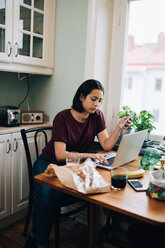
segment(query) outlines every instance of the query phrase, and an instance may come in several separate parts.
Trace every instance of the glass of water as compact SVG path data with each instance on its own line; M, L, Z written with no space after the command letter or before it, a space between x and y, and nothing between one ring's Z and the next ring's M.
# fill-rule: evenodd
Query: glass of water
M80 161L81 157L80 159L81 155L80 157L81 154L77 152L67 152L66 157L66 165L71 165L80 164Z

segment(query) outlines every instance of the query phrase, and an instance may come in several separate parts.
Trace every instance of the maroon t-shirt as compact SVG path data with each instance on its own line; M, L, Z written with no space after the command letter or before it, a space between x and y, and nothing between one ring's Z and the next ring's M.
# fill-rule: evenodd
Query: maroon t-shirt
M94 139L97 134L105 129L106 127L103 114L101 110L97 110L97 112L93 114L90 114L88 118L85 123L81 123L74 119L74 118L71 113L71 109L67 109L58 113L54 119L53 124L52 135L51 139L47 145L43 150L43 153L51 163L58 163L56 160L54 150L54 141L63 142L66 144L66 150L69 151L78 152L82 153L85 152L89 152L94 142Z

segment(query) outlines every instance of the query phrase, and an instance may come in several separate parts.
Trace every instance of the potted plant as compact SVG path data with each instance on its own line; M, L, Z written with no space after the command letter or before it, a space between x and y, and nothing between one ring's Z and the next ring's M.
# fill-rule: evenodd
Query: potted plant
M142 110L137 117L137 114L134 118L133 123L134 121L135 131L145 130L146 128L148 131L148 135L146 139L147 142L149 140L149 136L152 130L157 128L153 125L154 120L154 116L151 112L146 110Z
M147 129L148 131L148 137L146 139L147 142L149 139L149 135L153 129L157 129L156 128L153 124L154 120L154 116L151 112L146 110L142 110L142 112L141 110L138 116L136 113L133 116L133 120L130 127L128 128L129 130L134 129L136 131L144 130ZM128 106L123 106L121 111L118 113L118 117L121 118L125 116L129 116L129 115L132 111L132 109Z
M153 125L154 119L154 115L149 112L151 111L143 110L138 114L140 115L136 116L135 115L134 121L135 131L138 131L147 129L149 133L154 129L157 128Z

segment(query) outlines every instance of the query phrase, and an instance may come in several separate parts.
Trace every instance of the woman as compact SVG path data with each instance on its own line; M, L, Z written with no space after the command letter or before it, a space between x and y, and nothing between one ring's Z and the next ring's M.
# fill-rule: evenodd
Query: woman
M83 157L88 158L94 158L106 162L104 156L100 154L95 154L89 153L94 142L96 134L102 147L106 151L111 150L116 142L122 128L122 125L127 117L122 118L118 123L113 133L109 136L107 132L103 114L99 108L103 100L104 93L104 89L100 82L90 79L81 84L76 93L73 100L72 108L64 110L57 114L53 122L52 138L45 148L43 150L41 155L34 164L33 169L33 176L44 172L46 169L49 163L54 163L60 165L65 164L67 154L72 155L72 152L76 152L83 153ZM69 201L72 197L59 191L43 185L35 183L36 196L35 197L33 213L33 226L28 240L24 247L25 248L30 247L45 248L49 248L49 236L53 223L54 209L58 201ZM126 126L129 126L130 122L129 120Z

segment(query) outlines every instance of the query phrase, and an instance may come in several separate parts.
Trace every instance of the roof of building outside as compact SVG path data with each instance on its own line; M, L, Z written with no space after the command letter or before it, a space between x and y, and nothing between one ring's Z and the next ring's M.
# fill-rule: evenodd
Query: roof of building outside
M134 41L134 37L133 36L129 36L128 39L128 48L126 61L126 65L128 70L139 71L139 70L143 71L149 68L165 68L165 33L161 33L158 35L158 39L157 43L153 43L140 45L136 45Z

